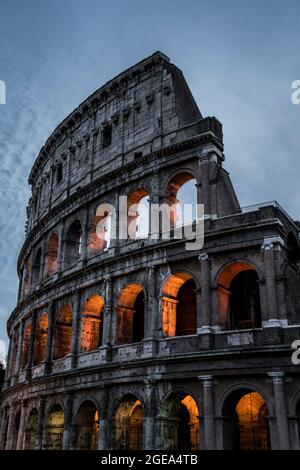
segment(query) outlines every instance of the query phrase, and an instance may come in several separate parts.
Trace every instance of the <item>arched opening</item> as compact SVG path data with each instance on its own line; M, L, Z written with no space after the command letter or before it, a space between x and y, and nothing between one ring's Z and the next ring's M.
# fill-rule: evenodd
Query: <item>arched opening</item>
M194 281L189 274L179 272L169 277L163 287L161 300L162 310L162 328L163 336L179 336L196 334L197 330L197 314L196 291L196 286Z
M60 309L57 316L55 324L55 340L54 355L54 359L62 358L69 354L71 349L72 325L72 311L71 307L68 303Z
M41 266L42 250L43 249L39 248L36 253L34 260L33 268L32 273L32 282L33 286L35 286L39 283L40 279L41 271Z
M187 172L183 172L174 176L168 184L167 189L167 203L170 208L170 224L171 228L177 226L190 224L197 219L197 191L196 184L197 182L193 175Z
M18 449L17 448L18 437L19 433L20 421L21 412L19 411L18 411L15 417L13 427L12 437L11 448L9 449L14 450Z
M98 207L94 216L92 222L90 229L89 242L89 251L90 255L95 255L101 253L110 247L112 235L113 211L111 204L103 203L98 206Z
M63 440L64 422L64 412L61 406L57 404L53 406L49 412L46 423L45 436L45 442L44 447L49 450L58 450L62 449Z
M104 300L101 296L97 295L93 295L86 301L84 307L82 315L81 342L81 351L88 351L95 350L102 345L103 317Z
M31 319L28 319L25 324L24 333L23 345L22 358L22 368L25 368L28 364L29 358L29 354L31 338L32 327L31 323Z
M80 257L81 253L82 231L81 224L79 220L75 220L71 225L67 233L65 244L65 255L64 260L65 264L65 268L69 268L77 262Z
M268 420L268 411L266 403L263 397L258 393L246 389L242 389L234 392L228 397L223 406L223 448L233 450L270 450L270 442Z
M144 292L141 286L137 284L130 284L123 288L119 297L117 312L118 314L118 344L125 344L139 342L144 338L144 328L145 306L145 297Z
M98 447L99 423L99 413L93 402L89 401L85 401L80 407L77 413L75 420L75 424L73 429L72 446L74 449L87 450L96 450Z
M114 443L113 448L116 450L143 450L143 434L144 410L141 401L132 396L127 396L124 400L118 407L115 413L114 420Z
M59 239L58 235L55 232L51 234L48 244L48 249L46 258L45 263L45 271L46 277L50 277L51 276L57 271L58 255L58 251Z
M287 239L287 252L288 258L291 263L298 263L296 262L300 260L300 250L299 245L296 238L293 234L294 233L289 233Z
M26 423L25 432L24 449L27 450L33 450L36 448L37 442L38 428L39 422L39 418L37 409L33 409L30 413Z
M261 326L261 310L260 303L259 280L257 273L251 264L246 262L238 262L230 265L220 274L218 282L219 314L220 325L225 329L231 330L236 329L257 328Z
M47 313L44 313L40 314L38 319L37 326L35 346L34 365L40 364L41 362L45 360L48 329L48 315Z
M193 398L189 395L174 394L168 401L162 410L161 415L161 437L162 449L167 450L183 450L185 451L198 450L200 445L199 434L199 415L198 408Z
M127 199L128 221L128 234L130 239L135 239L148 237L149 231L149 213L150 209L149 204L149 194L144 188L139 188L131 193Z

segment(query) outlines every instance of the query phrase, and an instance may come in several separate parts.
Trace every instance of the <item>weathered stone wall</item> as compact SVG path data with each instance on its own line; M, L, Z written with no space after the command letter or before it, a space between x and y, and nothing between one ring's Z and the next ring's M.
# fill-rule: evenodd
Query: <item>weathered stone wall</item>
M112 80L80 105L54 132L41 151L30 175L33 196L29 204L27 235L19 257L18 267L20 278L18 302L8 321L10 344L6 379L1 398L1 440L3 448L46 448L52 445L67 448L80 446L83 433L79 430L80 405L86 404L90 414L94 408L98 413L92 426L89 446L103 448L112 448L122 444L123 421L130 422L129 410L133 410L142 422L134 441L127 445L139 445L148 449L176 445L167 443L170 423L178 418L175 411L186 402L193 423L192 409L198 409L199 425L192 438L193 445L203 448L232 448L235 444L223 436L228 435L228 410L233 413L238 399L250 393L259 393L266 404L268 412L268 430L271 448L299 448L299 381L297 367L291 363L291 342L300 337L299 308L299 259L289 252L288 237L291 232L298 241L299 226L275 203L264 204L243 211L240 207L228 174L223 167L222 125L214 118L202 118L180 71L158 52ZM115 206L120 195L128 196L138 189L149 196L151 202L162 203L177 198L172 189L187 176L196 180L197 199L205 208L205 244L200 250L186 250L185 239L157 239L113 240L108 249L95 254L88 249L97 206L104 202ZM245 329L230 329L222 316L227 315L230 284L236 275L247 270L256 271L260 303L259 326ZM184 336L167 335L163 317L163 308L176 309L178 289L187 280L194 281L197 333ZM120 344L120 315L127 315L123 323L130 327L134 308L134 289L123 291L128 285L140 287L135 292L144 291L144 331L142 341ZM75 220L79 222L81 248L76 261L70 267L66 262L70 245L69 230ZM90 307L88 320L84 317L87 301L96 295L102 311ZM98 349L89 337L101 330L102 337ZM47 265L50 252L58 255L50 273ZM58 238L57 251L49 243L54 232ZM63 420L54 433L51 422ZM168 291L165 287L170 279L175 282ZM83 343L81 335L88 335L89 339ZM41 329L40 317L47 319ZM115 424L121 412L124 419ZM83 344L93 344L89 351Z

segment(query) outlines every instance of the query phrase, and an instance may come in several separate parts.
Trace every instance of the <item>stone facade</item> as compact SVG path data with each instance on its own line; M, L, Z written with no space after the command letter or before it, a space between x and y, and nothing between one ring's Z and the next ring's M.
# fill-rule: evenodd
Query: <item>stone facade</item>
M224 165L222 124L214 117L203 118L179 69L163 53L157 52L110 81L86 100L59 125L42 148L28 178L33 191L29 202L26 236L18 261L20 283L17 306L8 320L9 352L5 383L1 397L1 423L0 446L4 449L84 448L115 449L300 449L300 381L297 367L291 361L293 341L300 338L299 226L275 201L241 209ZM204 204L205 244L200 250L186 250L186 239L141 237L125 240L119 236L109 242L96 237L99 223L105 233L108 213L101 216L96 212L101 202L117 207L121 194L137 205L146 195L151 203L177 203L180 187L193 181L198 203ZM138 218L136 210L127 215L130 222Z

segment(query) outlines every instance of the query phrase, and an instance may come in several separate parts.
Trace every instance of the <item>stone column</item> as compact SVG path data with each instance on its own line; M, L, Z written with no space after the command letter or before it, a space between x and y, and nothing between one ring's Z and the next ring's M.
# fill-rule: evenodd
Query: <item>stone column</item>
M210 205L211 207L210 200L210 161L209 154L206 154L200 157L201 173L201 177L200 192L201 196L202 204L204 204L204 213L205 217L210 216Z
M29 257L30 258L29 265L29 273L28 280L29 278L28 285L28 290L27 295L29 295L32 291L33 284L32 282L33 274L34 256L34 251L32 251Z
M31 380L31 373L33 364L35 347L36 330L37 318L37 311L35 310L32 315L31 322L31 328L30 343L29 347L28 366L26 372L26 378L27 380Z
M55 321L55 302L51 301L48 307L48 325L47 340L46 344L45 363L45 373L46 375L50 373L51 371L51 365L53 350L54 329Z
M10 350L9 358L9 362L7 366L7 378L10 379L13 374L13 365L14 357L16 353L16 333L14 330L9 344Z
M23 448L23 444L25 432L26 420L26 410L27 404L25 400L24 399L21 403L21 411L19 428L17 444L16 449L18 450L22 450Z
M47 248L46 240L43 240L42 245L42 252L40 268L38 283L37 284L41 285L43 282L45 278L45 264L46 258L47 252L46 254Z
M8 386L9 382L9 372L11 360L12 352L12 339L9 339L9 343L7 356L7 360L5 372L4 388L5 390ZM1 450L1 445L0 448Z
M78 346L78 342L80 322L81 296L81 292L77 290L75 298L75 302L73 316L72 328L71 349L71 368L75 368L77 364Z
M107 278L105 281L105 305L103 315L103 339L102 343L106 350L106 360L111 360L112 333L111 329L112 325L113 299L113 287L111 278Z
M65 402L64 423L63 444L63 449L69 449L71 444L72 426L72 420L73 402L73 398L72 394L68 393L67 393L65 397Z
M278 445L280 450L286 450L290 449L290 445L289 430L287 413L285 392L284 387L284 372L268 372L268 376L272 379L273 384L274 396L275 409L277 429L278 441Z
M45 417L46 401L45 397L40 399L39 408L39 416L38 429L36 443L36 449L39 450L43 448L43 437L44 431Z
M7 408L5 407L3 408L1 408L0 415L0 450L3 450L4 440L6 428L7 418Z
M23 319L20 323L19 329L19 333L18 346L16 360L16 374L19 374L21 371L22 351L23 351L24 332L25 328L25 322Z
M211 347L212 337L211 316L211 312L210 275L210 262L209 257L207 253L201 253L198 257L201 265L200 268L200 284L201 294L198 293L197 297L197 301L201 300L199 306L197 302L197 333L202 336L201 342L203 347L207 348Z
M281 327L280 322L278 316L278 309L276 287L276 274L275 265L274 246L272 240L266 239L262 246L262 250L264 253L264 259L266 282L267 299L268 309L268 320L265 326L276 327Z
M203 407L204 429L204 446L205 450L214 450L216 447L215 431L214 410L214 389L213 376L209 375L204 376L198 376L199 380L202 382L203 390Z
M155 438L156 420L155 422L156 410L155 398L156 390L155 383L154 379L149 378L144 381L145 386L145 390L148 403L148 411L147 416L144 417L144 450L155 450Z
M81 254L81 260L84 266L87 262L88 251L88 247L89 229L89 218L88 209L86 206L84 213L83 223L82 230Z
M109 390L107 386L104 386L102 394L101 406L99 424L98 450L107 450L108 448L109 425L108 416L109 394Z
M58 252L57 267L57 271L58 277L63 269L63 265L64 247L64 232L65 220L63 220L59 228L58 241Z
M157 313L158 315L157 301L158 295L156 295L156 271L155 266L151 266L147 268L148 278L148 298L146 303L145 301L145 332L143 344L143 356L151 356L156 353L156 338L155 338L157 327Z
M111 219L112 224L111 229L111 236L109 248L113 248L117 249L119 245L119 224L120 220L119 207L119 194L120 193L116 192L115 197L115 202L114 207L115 211L112 215L112 221Z
M13 421L14 413L14 405L16 405L12 403L9 409L8 414L8 422L6 438L5 446L5 450L10 450L11 443L12 439L13 428L14 420Z

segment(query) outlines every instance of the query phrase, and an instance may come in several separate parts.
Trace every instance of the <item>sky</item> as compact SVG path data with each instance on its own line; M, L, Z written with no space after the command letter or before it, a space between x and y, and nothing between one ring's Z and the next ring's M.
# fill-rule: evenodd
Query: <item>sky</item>
M300 120L300 106L291 103L292 82L300 79L300 1L294 0L279 1L275 0L210 0L163 0L116 0L112 2L97 0L0 0L0 79L6 83L6 104L0 105L0 357L7 344L6 321L16 302L17 284L16 264L18 253L23 242L27 200L31 192L27 181L30 169L40 149L54 128L81 102L109 79L156 51L161 50L182 70L203 115L215 115L223 124L225 151L225 168L229 171L240 202L242 206L273 200L277 200L294 218L300 219L300 194L299 190L300 156L299 134Z

